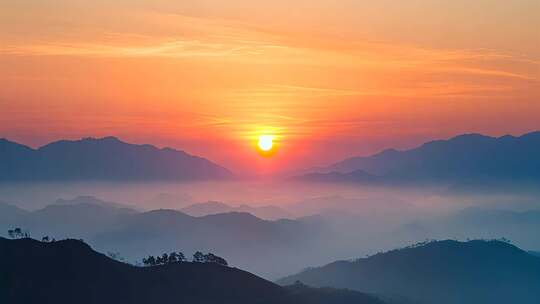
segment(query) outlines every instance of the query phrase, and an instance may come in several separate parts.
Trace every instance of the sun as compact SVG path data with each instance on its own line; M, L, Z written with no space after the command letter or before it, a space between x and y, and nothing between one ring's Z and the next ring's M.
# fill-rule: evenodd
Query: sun
M271 151L274 145L274 136L270 135L260 135L258 141L258 146L260 150L264 152L268 152Z
M260 135L258 141L258 146L261 150L266 152L270 151L273 147L274 143L273 144L274 138L272 135Z

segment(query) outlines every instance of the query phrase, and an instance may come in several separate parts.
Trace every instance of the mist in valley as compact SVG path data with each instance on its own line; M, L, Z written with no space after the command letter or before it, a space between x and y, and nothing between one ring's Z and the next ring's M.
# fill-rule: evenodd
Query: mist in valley
M231 265L273 280L298 272L307 267L322 265L337 260L350 260L409 245L429 239L507 239L520 248L527 250L540 250L540 241L534 234L540 227L540 201L534 187L522 187L514 191L515 186L493 188L490 194L485 188L474 191L459 191L448 185L441 185L396 187L269 180L254 181L201 182L193 183L3 183L0 187L1 212L0 221L2 235L6 236L8 228L19 227L38 239L44 236L59 239L68 238L83 239L100 252L113 253L131 263L138 263L147 255L180 250L190 255L199 250L216 253L227 258Z

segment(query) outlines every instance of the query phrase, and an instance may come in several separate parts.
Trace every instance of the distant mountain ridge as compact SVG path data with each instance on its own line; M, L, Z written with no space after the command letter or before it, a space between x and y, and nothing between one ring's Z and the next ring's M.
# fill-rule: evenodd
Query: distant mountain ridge
M362 293L333 290L329 293L314 289L294 287L284 288L244 271L211 263L177 263L153 267L137 267L110 259L104 255L94 251L82 241L68 240L45 243L30 239L9 240L0 237L0 302L13 304L44 303L69 304L73 303L90 304L98 303L109 304L118 303L135 304L166 303L231 304L357 304L383 304L376 298ZM315 296L324 295L316 302L310 301L312 292Z
M199 217L202 216L223 213L237 212L244 213L249 213L262 219L273 220L283 219L292 217L292 215L283 209L275 206L257 206L253 207L248 205L232 206L221 202L209 201L210 202L198 203L180 209L180 211L190 215Z
M76 205L81 205L86 204L91 205L95 205L107 208L127 209L131 209L133 212L133 208L129 206L113 202L104 201L93 196L84 195L78 196L72 199L60 199L56 200L52 206L57 205L65 206Z
M94 197L86 196L82 196L69 200L61 199L52 204L40 209L32 211L28 211L5 203L0 203L0 235L9 229L16 227L20 227L28 231L36 237L41 237L46 235L57 238L64 238L70 236L75 236L79 238L90 238L97 234L110 229L136 215L136 211L120 204L102 201Z
M425 181L431 182L444 181L483 180L540 180L540 130L517 137L512 136L492 137L476 134L459 135L448 140L438 140L429 142L413 149L401 151L390 149L368 157L355 157L347 159L325 168L297 177L301 179L311 181L392 182Z
M248 213L236 212L225 213L194 217L175 210L155 210L131 216L106 232L95 235L91 240L98 250L105 251L114 248L129 258L141 258L131 254L136 247L143 254L151 254L155 247L168 252L174 248L182 248L188 252L198 249L215 252L227 257L232 264L265 277L275 278L281 276L292 268L299 269L299 264L305 263L306 256L294 256L293 253L305 252L306 248L314 246L318 240L315 236L323 232L325 228L319 222L309 219L267 221ZM283 256L291 256L284 260Z
M73 141L63 140L51 143L36 149L31 148L5 139L0 139L0 180L5 181L70 181L93 180L118 181L173 180L192 180L227 179L233 176L230 171L206 159L188 154L186 152L167 148L159 149L150 145L140 145L128 144L114 137L88 138Z
M465 304L488 303L497 304L510 303L531 304L540 303L540 258L530 254L512 245L498 241L478 241L460 242L448 240L429 243L408 248L395 250L352 261L338 261L319 268L312 268L298 274L279 280L278 283L286 285L298 280L310 286L327 286L337 288L346 288L375 294L394 295L408 299L415 303Z

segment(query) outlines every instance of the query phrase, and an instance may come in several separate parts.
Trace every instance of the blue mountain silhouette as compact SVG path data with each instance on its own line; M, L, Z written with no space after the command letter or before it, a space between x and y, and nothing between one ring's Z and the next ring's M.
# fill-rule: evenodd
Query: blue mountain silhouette
M36 150L4 139L0 139L0 180L7 181L50 181L105 180L109 181L148 180L191 180L224 179L233 177L230 171L208 160L169 148L160 149L150 145L137 145L125 143L114 137L107 137L99 139L89 138L73 141L64 140L51 143Z
M370 293L399 296L411 300L415 303L438 303L442 304L459 303L465 304L482 303L490 303L494 304L513 303L529 304L540 303L540 258L507 243L499 241L478 241L460 242L449 240L429 243L418 246L395 250L352 261L338 261L319 268L313 268L278 281L281 284L289 284L298 280L310 286L328 286L336 288L346 288Z
M429 142L411 150L399 151L392 149L367 157L353 157L300 177L302 179L321 181L398 182L408 181L451 182L469 180L540 180L540 132L533 132L517 137L512 136L490 137L478 134L465 134L446 140L440 140Z

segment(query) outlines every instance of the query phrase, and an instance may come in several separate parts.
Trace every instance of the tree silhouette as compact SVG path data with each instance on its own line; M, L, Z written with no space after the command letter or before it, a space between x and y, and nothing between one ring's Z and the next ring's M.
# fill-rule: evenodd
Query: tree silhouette
M28 232L23 232L21 228L16 228L12 230L8 230L8 234L10 238L14 239L29 238L30 236Z
M216 258L216 263L223 266L228 266L228 263L224 258L220 257L216 257L217 259Z
M167 253L163 253L165 254L162 254L161 261L163 262L160 264L164 265L169 263L169 257Z
M151 255L147 257L142 259L142 264L146 266L150 266L165 265L183 262L186 262L187 260L185 256L182 252L172 252L169 254L165 253L160 256L155 257ZM216 255L212 253L204 254L198 250L193 256L192 262L197 263L215 263L224 266L228 266L228 262L223 258Z
M146 258L142 258L144 259L142 261L145 266L155 266L157 264L156 259L154 256L150 256Z
M202 252L198 251L193 255L193 260L191 261L198 263L206 262L205 261L205 256Z
M178 254L176 252L172 252L169 254L168 261L169 264L176 263L180 260L178 260Z
M209 254L204 255L204 261L207 263L215 263L224 266L228 266L228 264L226 260L225 259L211 253L207 253Z
M185 262L186 260L186 258L182 252L178 252L177 254L177 258L179 262Z

